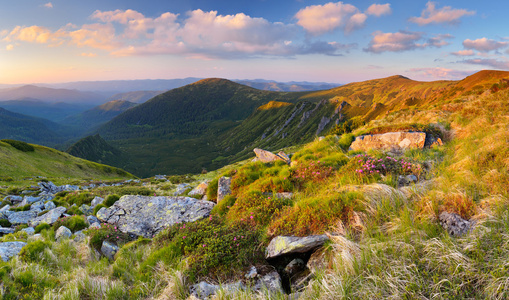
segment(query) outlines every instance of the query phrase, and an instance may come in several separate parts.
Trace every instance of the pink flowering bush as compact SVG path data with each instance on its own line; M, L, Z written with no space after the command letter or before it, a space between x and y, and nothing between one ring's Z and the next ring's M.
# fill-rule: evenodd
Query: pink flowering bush
M356 168L354 171L360 175L386 175L390 174L397 175L408 175L410 174L419 175L422 173L422 169L421 165L417 163L413 163L408 161L403 158L394 158L390 156L384 156L380 158L375 158L369 155L365 154L359 154L353 158L353 162Z
M120 247L130 241L131 237L126 233L121 232L116 226L109 224L101 224L101 228L91 228L86 231L90 237L89 243L91 247L92 247L99 251L101 248L103 241L107 241L115 244Z
M328 166L320 161L307 161L299 164L296 169L293 170L292 174L292 178L296 185L296 186L301 187L304 183L309 182L320 182L325 180L333 174L335 170L332 166Z

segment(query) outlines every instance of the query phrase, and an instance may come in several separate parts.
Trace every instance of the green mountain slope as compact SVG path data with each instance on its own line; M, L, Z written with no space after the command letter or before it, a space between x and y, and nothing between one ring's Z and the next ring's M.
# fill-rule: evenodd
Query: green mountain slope
M74 156L104 164L111 165L120 166L125 163L128 159L126 155L118 149L110 145L98 134L86 137L80 140L71 146L66 152Z
M58 122L72 115L78 114L94 107L93 105L76 103L78 104L60 102L56 103L48 103L37 99L25 98L25 99L6 101L0 101L0 107L1 107L13 112L50 120L54 122Z
M92 179L132 178L132 175L118 168L108 166L85 160L60 151L42 146L32 145L34 151L29 151L25 152L16 148L10 144L14 142L7 142L4 140L0 142L0 168L2 176L18 179L37 176L77 179L83 179L87 178Z

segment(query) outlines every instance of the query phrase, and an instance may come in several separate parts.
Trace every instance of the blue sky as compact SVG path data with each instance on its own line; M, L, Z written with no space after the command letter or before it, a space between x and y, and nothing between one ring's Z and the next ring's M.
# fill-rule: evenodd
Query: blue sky
M3 2L0 8L0 83L62 82L84 80L137 79L199 77L218 77L234 79L271 79L281 81L318 81L345 83L400 74L416 80L441 80L460 79L479 70L488 69L509 70L509 37L507 15L509 2L488 0L484 1L376 1L368 0L335 2L308 0L289 0L285 1L253 0L218 1L202 0L183 1L93 0L86 1L68 0L19 0Z

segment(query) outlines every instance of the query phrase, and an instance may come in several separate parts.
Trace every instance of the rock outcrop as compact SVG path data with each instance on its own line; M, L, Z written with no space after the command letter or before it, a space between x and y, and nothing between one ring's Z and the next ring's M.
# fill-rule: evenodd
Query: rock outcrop
M291 162L289 157L283 152L282 151L277 154L261 149L257 148L253 150L257 157L259 161L260 161L264 163L273 162L279 160L286 162L288 165Z
M218 204L221 200L223 200L225 196L231 194L231 178L229 177L224 177L224 176L219 179L218 184L217 200Z
M7 261L12 257L18 255L19 253L26 244L27 243L21 242L3 242L5 243L0 243L0 257L1 257L3 261Z
M36 226L42 223L52 224L56 222L62 215L66 210L66 208L64 207L58 207L51 210L45 214L34 219L30 221L31 226Z
M199 200L188 197L160 197L124 195L114 205L109 208L102 208L97 212L97 216L100 221L109 223L117 226L119 230L125 233L148 238L152 237L164 228L177 223L192 222L208 216L215 204L209 201Z
M455 237L463 235L470 231L472 225L470 221L465 220L458 215L454 213L450 213L443 211L439 216L439 220L441 225L450 235Z
M426 139L426 133L422 132L389 132L389 133L358 136L350 146L350 150L361 151L366 151L372 149L390 151L401 151L411 149L423 149Z
M270 259L275 258L279 256L284 255L295 253L303 253L311 251L319 247L323 246L325 242L329 240L328 235L316 235L312 236L303 237L285 236L278 236L272 239L268 246L266 250L266 259Z

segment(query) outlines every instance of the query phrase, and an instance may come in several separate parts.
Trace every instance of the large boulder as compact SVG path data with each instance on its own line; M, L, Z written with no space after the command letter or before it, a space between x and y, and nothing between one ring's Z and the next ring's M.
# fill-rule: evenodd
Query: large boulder
M350 146L350 150L356 150L365 151L373 149L391 151L400 151L410 149L423 149L426 138L426 133L422 132L389 132L389 133L369 135L364 135L358 136Z
M224 177L219 178L218 183L217 201L218 203L222 200L223 200L225 196L231 194L231 179L230 177L226 177L222 176Z
M171 226L177 223L192 222L207 217L215 204L209 201L199 200L188 197L168 197L162 196L156 197L148 196L126 195L120 198L114 205L109 208L102 208L97 212L97 216L100 221L115 225L123 232L139 236L150 238L166 227Z
M315 235L311 236L304 237L284 236L278 236L272 239L268 246L266 250L266 259L270 259L278 257L284 255L296 253L305 253L313 250L324 245L323 244L330 239L326 235Z
M3 242L5 243L0 243L0 256L3 261L7 261L12 257L18 255L21 250L26 244L27 243L21 242Z
M55 239L58 241L60 241L64 239L69 239L72 235L72 231L68 228L64 226L60 226L57 230L55 234Z
M59 219L66 210L66 208L64 207L57 207L42 215L31 220L30 224L35 227L41 223L53 224L54 223Z
M118 252L119 248L118 246L114 244L107 241L103 241L101 248L101 253L110 260L114 260L114 257L117 252Z
M201 195L201 196L205 195L208 187L208 181L203 181L205 182L202 182L191 191L187 194L191 196L197 195Z
M255 154L259 161L264 163L273 162L279 160L283 161L289 164L290 164L290 158L283 152L282 151L277 154L258 148L256 148L253 150Z
M36 218L39 211L37 210L29 210L31 211L27 211L13 212L8 215L8 220L11 224L16 225L22 224L26 224L30 223L32 219Z

